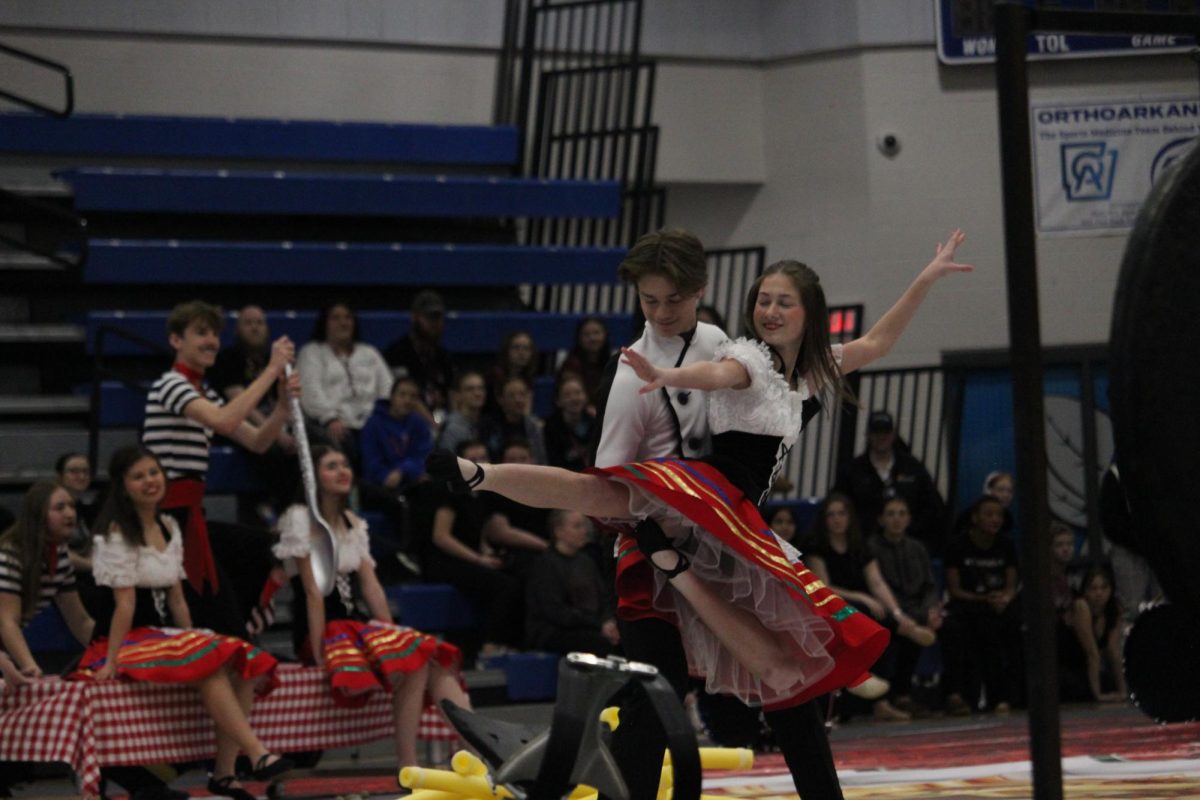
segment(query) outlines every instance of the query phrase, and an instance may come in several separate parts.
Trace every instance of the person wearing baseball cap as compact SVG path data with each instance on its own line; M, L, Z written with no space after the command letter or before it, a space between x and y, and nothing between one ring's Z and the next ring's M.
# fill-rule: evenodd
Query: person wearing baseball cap
M860 520L871 521L879 519L886 498L898 493L908 501L912 515L909 533L924 543L932 555L940 555L943 551L945 536L945 510L944 503L928 471L922 462L912 455L897 437L894 417L888 410L878 409L871 412L867 421L867 450L842 469L833 489L851 497Z

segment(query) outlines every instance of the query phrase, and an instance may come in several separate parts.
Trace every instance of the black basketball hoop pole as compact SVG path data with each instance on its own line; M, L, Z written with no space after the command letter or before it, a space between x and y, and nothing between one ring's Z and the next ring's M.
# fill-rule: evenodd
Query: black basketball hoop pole
M1026 657L1033 792L1034 800L1062 800L1061 735L1058 707L1057 662L1051 587L1043 395L1043 377L1037 280L1036 243L1026 40L1032 31L1051 32L1200 34L1200 14L1040 10L1014 0L1001 0L995 6L996 61L1005 238L1006 274L1014 403L1016 471L1024 575L1023 610L1027 629Z

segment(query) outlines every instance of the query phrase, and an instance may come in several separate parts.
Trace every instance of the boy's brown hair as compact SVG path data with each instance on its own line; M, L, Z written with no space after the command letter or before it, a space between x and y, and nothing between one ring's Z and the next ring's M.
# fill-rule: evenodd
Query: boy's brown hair
M172 334L182 336L188 327L195 321L199 321L205 324L218 334L224 326L224 316L221 308L200 300L192 300L176 305L172 310L167 318L166 329L168 336Z
M635 286L642 278L654 275L660 275L671 281L682 295L692 295L702 290L707 284L707 265L703 246L697 237L686 230L676 228L661 230L645 234L630 248L618 269L618 278Z

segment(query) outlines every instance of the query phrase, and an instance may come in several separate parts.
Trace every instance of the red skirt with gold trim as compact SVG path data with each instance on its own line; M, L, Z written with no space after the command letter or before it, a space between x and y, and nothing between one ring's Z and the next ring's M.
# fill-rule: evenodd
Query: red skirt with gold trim
M366 702L366 693L374 689L390 690L392 675L415 672L431 661L449 670L457 671L461 667L462 653L457 647L414 629L376 621L364 622L348 619L328 621L324 629L323 642L325 668L329 672L335 701L342 705L357 707Z
M887 646L889 632L837 596L805 566L794 551L787 553L750 500L713 465L695 460L661 459L588 471L620 481L631 487L631 516L655 518L669 535L689 534L682 548L692 557L692 571L729 602L754 614L768 630L779 632L804 672L804 678L786 691L775 690L758 683L715 638L642 556L632 535L621 533L617 547L618 612L625 619L660 617L679 626L691 668L706 677L709 690L735 694L747 702L774 708L797 704L833 690L859 682Z
M265 676L256 689L261 696L269 693L278 683L275 673L278 662L272 655L240 639L197 629L177 629L139 626L125 636L117 654L117 676L127 680L174 684L198 682L225 666L244 679L253 679ZM92 680L107 661L108 637L102 637L93 641L84 652L78 668L66 677L70 680Z

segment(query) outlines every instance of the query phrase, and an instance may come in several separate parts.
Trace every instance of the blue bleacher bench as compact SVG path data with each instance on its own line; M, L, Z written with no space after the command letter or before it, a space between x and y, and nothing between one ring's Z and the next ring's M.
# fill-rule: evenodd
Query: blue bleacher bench
M513 331L526 331L531 334L539 350L545 352L570 349L573 344L577 323L586 316L597 316L605 322L614 340L624 340L633 320L629 314L599 314L504 311L451 311L446 314L444 345L451 353L484 354L496 352L503 337ZM86 315L87 347L89 355L95 353L95 334L101 325L111 325L165 344L167 311L93 311ZM406 312L368 310L358 312L360 339L382 350L408 331L410 315ZM298 347L310 340L317 314L313 311L267 311L267 320L272 337L288 334ZM117 336L108 336L104 352L115 355L147 355L144 348ZM228 345L234 340L235 316L229 312L222 336L222 345Z
M183 116L76 114L62 120L28 112L0 113L0 152L37 154L153 158L246 159L374 163L513 165L517 159L517 129L507 126L447 125Z
M385 592L397 615L397 622L426 632L439 632L479 627L482 623L479 611L470 600L449 584L431 583L405 583L385 587Z
M277 171L179 170L90 167L62 171L56 174L73 188L75 209L85 212L121 212L248 215L315 215L428 218L435 217L615 218L621 211L621 188L618 181L606 181L458 176L328 173Z
M542 284L616 284L617 268L626 252L624 248L523 246L507 245L311 242L115 240L91 239L83 273L84 283L132 285L158 284L213 285L468 286L510 286L523 283Z
M557 681L560 656L556 654L532 651L480 658L480 666L489 669L502 669L506 677L506 691L509 702L521 702L553 700L557 694Z

